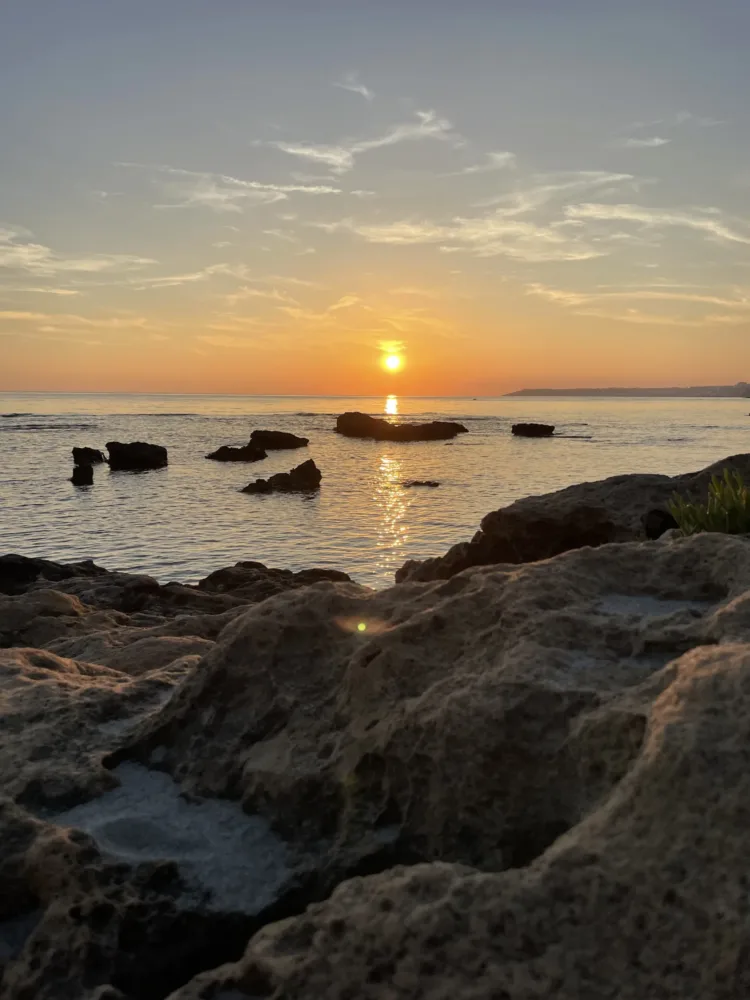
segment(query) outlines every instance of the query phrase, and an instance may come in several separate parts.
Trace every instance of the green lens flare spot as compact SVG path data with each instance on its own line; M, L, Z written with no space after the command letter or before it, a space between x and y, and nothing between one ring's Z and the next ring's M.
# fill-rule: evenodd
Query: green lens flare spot
M359 622L357 626L357 630L360 632L365 632L367 628L367 626L365 622Z

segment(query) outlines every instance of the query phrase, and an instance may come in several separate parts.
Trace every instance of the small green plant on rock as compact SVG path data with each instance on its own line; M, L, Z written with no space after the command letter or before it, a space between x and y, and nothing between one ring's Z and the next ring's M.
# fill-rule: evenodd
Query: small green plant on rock
M691 502L676 493L669 505L669 511L676 520L682 535L687 536L702 532L719 532L731 534L739 534L750 533L750 487L746 486L740 473L725 468L723 477L713 476L709 488L706 503Z

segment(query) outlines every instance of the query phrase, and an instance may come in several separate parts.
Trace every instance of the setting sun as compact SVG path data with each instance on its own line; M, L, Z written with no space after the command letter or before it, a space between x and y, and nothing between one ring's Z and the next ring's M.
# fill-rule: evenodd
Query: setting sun
M393 354L394 355L389 355L384 358L384 366L390 371L398 371L402 366L402 359L400 356Z

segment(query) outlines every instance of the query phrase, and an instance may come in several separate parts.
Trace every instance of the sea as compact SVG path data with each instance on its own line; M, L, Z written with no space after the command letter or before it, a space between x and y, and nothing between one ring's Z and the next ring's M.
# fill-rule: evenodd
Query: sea
M378 588L392 584L395 571L408 559L441 555L455 542L471 539L483 515L524 496L549 492L582 481L635 472L675 474L698 470L729 455L750 451L750 400L662 398L464 398L362 397L29 393L0 393L0 551L64 561L90 558L107 568L149 574L161 581L194 582L216 569L245 559L294 570L312 567L340 568L362 584ZM333 431L338 413L357 410L394 420L458 419L470 431L450 442L386 443L343 438ZM94 486L78 488L70 484L72 446L103 447L108 440L153 442L169 448L169 467L144 473L110 472L107 466L95 467ZM245 444L255 428L287 430L310 438L308 449L272 452L265 461L248 465L207 461L204 456L219 446ZM291 468L309 456L322 470L322 487L316 495L250 495L239 492L249 481ZM544 421L557 426L554 438L534 440L512 437L511 424L520 421ZM438 488L407 488L405 481L438 480Z

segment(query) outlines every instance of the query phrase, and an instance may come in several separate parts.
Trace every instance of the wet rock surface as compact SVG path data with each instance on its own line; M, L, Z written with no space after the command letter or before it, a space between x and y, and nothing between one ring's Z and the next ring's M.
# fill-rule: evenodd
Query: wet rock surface
M460 423L448 421L434 421L420 424L394 423L359 412L354 411L341 414L337 420L335 429L337 433L350 437L389 441L426 441L451 439L462 433L468 433L467 428Z
M129 470L136 471L163 468L168 465L168 456L167 449L163 446L141 442L124 443L112 441L107 442L106 446L109 456L110 470Z
M328 569L292 573L247 562L215 572L193 588L105 570L94 565L0 558L0 905L0 996L5 1000L200 1000L392 998L511 1000L665 997L683 1000L738 1000L750 991L747 831L750 786L750 539L707 534L577 549L543 561L472 568L447 580L403 583L376 593Z
M89 447L73 447L72 451L73 459L75 465L90 465L102 463L106 461L104 454L100 450Z
M245 487L240 492L251 494L266 494L276 492L309 492L318 490L323 476L314 461L310 459L294 468L288 473L278 473L266 479L259 479Z
M74 466L70 481L77 486L83 486L92 485L94 480L92 464L78 464Z
M578 484L551 494L527 497L486 515L472 540L452 546L445 555L421 561L409 560L396 573L396 582L446 579L470 567L506 563L522 563L547 558L575 548L657 537L676 525L666 509L675 491L688 498L704 500L712 477L727 468L738 471L750 481L750 455L736 455L698 472L674 477L646 474L623 475L595 482Z
M289 432L269 430L257 429L252 432L250 441L258 447L270 450L277 450L294 449L307 446L309 442L308 438L296 435Z
M533 423L519 423L513 424L511 429L514 436L529 437L536 438L553 436L556 426L547 424Z
M266 458L267 454L265 450L252 442L249 442L246 446L234 447L225 445L206 455L207 459L223 462L253 462L262 460Z

